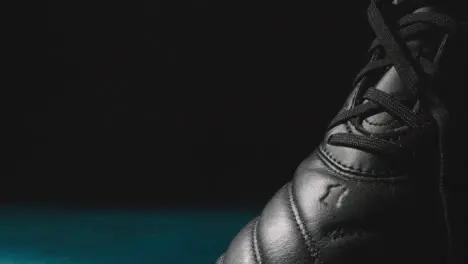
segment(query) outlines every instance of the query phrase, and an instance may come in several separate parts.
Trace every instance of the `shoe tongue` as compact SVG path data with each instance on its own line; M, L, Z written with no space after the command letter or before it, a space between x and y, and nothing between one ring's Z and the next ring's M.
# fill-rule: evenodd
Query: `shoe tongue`
M411 109L415 112L419 111L420 107L419 100L415 98L411 98L408 90L404 85L395 68L391 67L376 84L374 88L389 94L397 94L405 96L411 99L401 102L407 107ZM385 112L381 112L363 120L361 124L364 129L372 133L382 133L399 130L400 130L406 126L389 113ZM436 52L438 43L433 43L433 40L423 39L418 39L406 43L411 52L415 54L419 54L418 56L424 57L432 61ZM424 7L416 10L414 13L423 12L434 11L434 8L428 7Z

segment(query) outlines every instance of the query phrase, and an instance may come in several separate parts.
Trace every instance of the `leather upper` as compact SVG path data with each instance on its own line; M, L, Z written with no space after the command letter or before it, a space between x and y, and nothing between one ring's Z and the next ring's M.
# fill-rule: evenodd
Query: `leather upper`
M293 264L311 263L315 264L364 263L444 263L446 243L440 205L438 200L436 180L437 162L430 162L430 156L414 156L412 160L404 160L397 164L377 156L355 149L328 145L325 141L330 134L353 127L349 123L332 129L326 134L324 142L299 166L292 181L279 190L266 206L260 216L250 222L234 239L224 255L218 260L218 264ZM359 87L357 87L345 103L345 107L350 107ZM418 155L431 153L435 156L435 152L426 150ZM418 176L411 172L418 171Z
M245 226L243 230L234 238L224 255L218 260L217 264L350 264L358 263L401 264L447 264L447 236L442 202L439 195L439 177L440 167L439 158L438 131L434 120L428 120L422 133L412 140L411 150L395 156L382 155L356 148L328 144L330 136L340 133L381 137L388 141L399 142L402 138L411 137L411 130L386 112L380 112L364 119L355 118L332 127L325 134L323 141L297 169L292 181L286 184L273 196L260 215ZM391 67L377 80L363 79L355 87L345 102L340 113L361 103L358 99L373 82L377 89L389 94L401 92L404 88L394 67ZM406 105L416 113L425 113L427 106L417 98ZM420 54L425 41L406 43L415 52Z

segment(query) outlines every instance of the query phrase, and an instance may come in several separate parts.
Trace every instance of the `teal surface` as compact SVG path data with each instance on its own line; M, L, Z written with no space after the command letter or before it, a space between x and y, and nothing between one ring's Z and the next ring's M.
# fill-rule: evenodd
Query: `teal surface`
M116 210L98 211L48 209L11 208L0 208L0 264L140 264L179 264L184 263L197 264L214 263L216 259L228 245L233 236L253 217L255 213L238 211L166 211L120 211Z

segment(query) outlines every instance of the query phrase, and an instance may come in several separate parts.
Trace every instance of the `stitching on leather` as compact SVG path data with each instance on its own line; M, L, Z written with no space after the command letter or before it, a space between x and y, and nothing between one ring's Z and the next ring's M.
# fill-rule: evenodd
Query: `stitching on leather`
M372 176L393 175L395 174L392 170L384 171L368 170L364 170L360 168L356 168L349 165L347 165L334 158L330 152L329 152L321 146L319 148L321 151L327 158L338 166L341 167L346 170L353 172Z
M319 258L317 249L312 245L312 239L311 239L309 234L304 225L295 200L295 196L293 190L293 184L294 183L290 182L288 187L289 205L290 209L291 209L295 222L303 238L307 247L309 254L309 256L313 259L311 259L315 264L318 259Z
M407 181L409 179L403 176L393 177L380 178L376 177L368 177L364 176L360 177L360 176L346 174L346 172L339 171L336 167L335 169L331 164L328 164L332 161L328 159L321 150L321 147L319 147L317 152L317 156L327 165L325 168L336 176L345 179L350 179L356 182L364 182L368 183L371 182L374 184L386 184L390 183L395 184L401 182Z
M251 245L252 243L252 249L254 253L254 258L256 263L258 264L262 264L262 260L259 247L258 244L258 226L260 219L260 217L257 217L254 224L253 224L251 229L252 235L251 233L252 240Z

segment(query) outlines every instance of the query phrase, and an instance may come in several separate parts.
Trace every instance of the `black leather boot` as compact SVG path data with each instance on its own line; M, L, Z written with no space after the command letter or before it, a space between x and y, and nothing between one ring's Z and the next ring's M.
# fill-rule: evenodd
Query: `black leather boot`
M357 76L351 93L340 112L331 123L322 143L298 168L293 180L278 191L266 206L260 216L253 220L236 236L223 256L218 259L218 264L359 264L365 263L382 264L443 264L450 263L451 241L443 184L444 179L445 129L448 112L439 99L440 90L444 89L451 72L447 66L453 62L458 30L461 25L443 11L425 1L389 1L372 0L368 10L369 21L377 37L370 47L371 60Z

